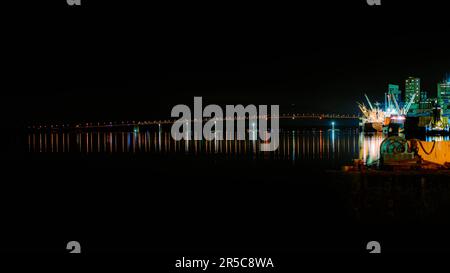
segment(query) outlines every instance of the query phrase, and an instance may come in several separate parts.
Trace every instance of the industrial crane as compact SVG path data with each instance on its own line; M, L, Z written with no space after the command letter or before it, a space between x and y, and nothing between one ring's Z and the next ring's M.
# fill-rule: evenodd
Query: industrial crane
M388 99L393 101L394 103L395 109L399 116L400 115L404 115L406 116L417 94L417 92L413 94L413 95L403 108L400 108L397 101L395 97L392 93L390 95L389 93Z
M371 110L374 110L370 101L366 93L365 96L365 97Z
M414 93L412 97L411 97L409 102L407 103L403 109L404 113L402 114L406 115L408 112L416 96L417 95L418 95L417 91L416 93Z
M357 103L359 108L363 114L365 119L365 122L377 122L382 123L384 120L385 113L379 108L379 103L375 103L375 109L373 106L370 100L367 95L365 93L365 97L368 103L369 107L368 109L364 103Z

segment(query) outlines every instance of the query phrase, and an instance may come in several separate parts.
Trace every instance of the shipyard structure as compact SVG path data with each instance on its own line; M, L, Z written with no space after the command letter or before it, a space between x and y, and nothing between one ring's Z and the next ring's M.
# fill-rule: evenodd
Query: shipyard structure
M357 103L363 115L361 119L360 126L364 132L382 132L394 135L404 133L414 135L418 134L435 135L444 135L449 134L450 96L450 76L437 84L437 95L434 97L430 97L427 91L421 89L421 79L416 77L410 77L405 80L404 92L401 90L399 85L389 84L384 94L384 103L372 102L366 94L365 97L366 103Z

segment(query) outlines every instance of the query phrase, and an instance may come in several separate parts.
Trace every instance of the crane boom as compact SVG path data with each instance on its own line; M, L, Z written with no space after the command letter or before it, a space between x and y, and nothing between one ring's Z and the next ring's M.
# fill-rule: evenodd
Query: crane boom
M368 113L367 109L364 104L360 103L357 103L359 108L363 114L366 118L369 118L370 114Z
M406 105L403 110L404 111L404 115L406 115L408 112L417 94L417 93L418 92L414 93L412 97L410 99Z
M398 114L402 113L401 112L401 110L395 97L391 92L391 98L394 103L394 105Z
M365 96L365 97L371 110L373 110L373 107L366 93Z

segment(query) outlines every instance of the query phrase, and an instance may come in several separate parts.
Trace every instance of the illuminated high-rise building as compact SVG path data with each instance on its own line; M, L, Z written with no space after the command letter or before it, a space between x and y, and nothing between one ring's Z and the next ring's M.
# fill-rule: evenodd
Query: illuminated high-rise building
M420 92L419 109L426 110L431 110L432 108L432 99L428 98L428 93L426 91L422 91Z
M409 101L414 94L416 94L413 104L418 104L420 100L420 94L421 90L420 85L420 78L410 77L407 80L406 78L405 89L405 103L409 102Z
M450 79L438 84L437 94L438 102L444 111L445 112L449 112L450 108Z

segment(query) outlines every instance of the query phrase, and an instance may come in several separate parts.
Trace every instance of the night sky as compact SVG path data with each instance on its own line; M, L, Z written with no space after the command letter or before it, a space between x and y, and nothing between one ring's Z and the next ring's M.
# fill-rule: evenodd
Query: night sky
M2 91L2 118L15 127L34 122L169 118L172 106L181 103L192 104L193 96L204 96L204 104L281 104L281 112L358 113L355 101L362 100L365 92L375 100L381 101L389 83L399 84L404 91L404 80L410 76L422 77L423 88L435 96L437 83L450 71L450 23L443 7L424 1L414 3L410 1L384 1L381 7L369 7L365 1L311 1L317 4L308 4L299 1L296 5L271 2L244 5L238 2L226 2L202 4L169 2L165 4L133 4L129 1L84 1L82 7L68 7L64 1L48 3L43 1L23 2L4 9L9 16L1 18L6 29L3 39L4 48Z

